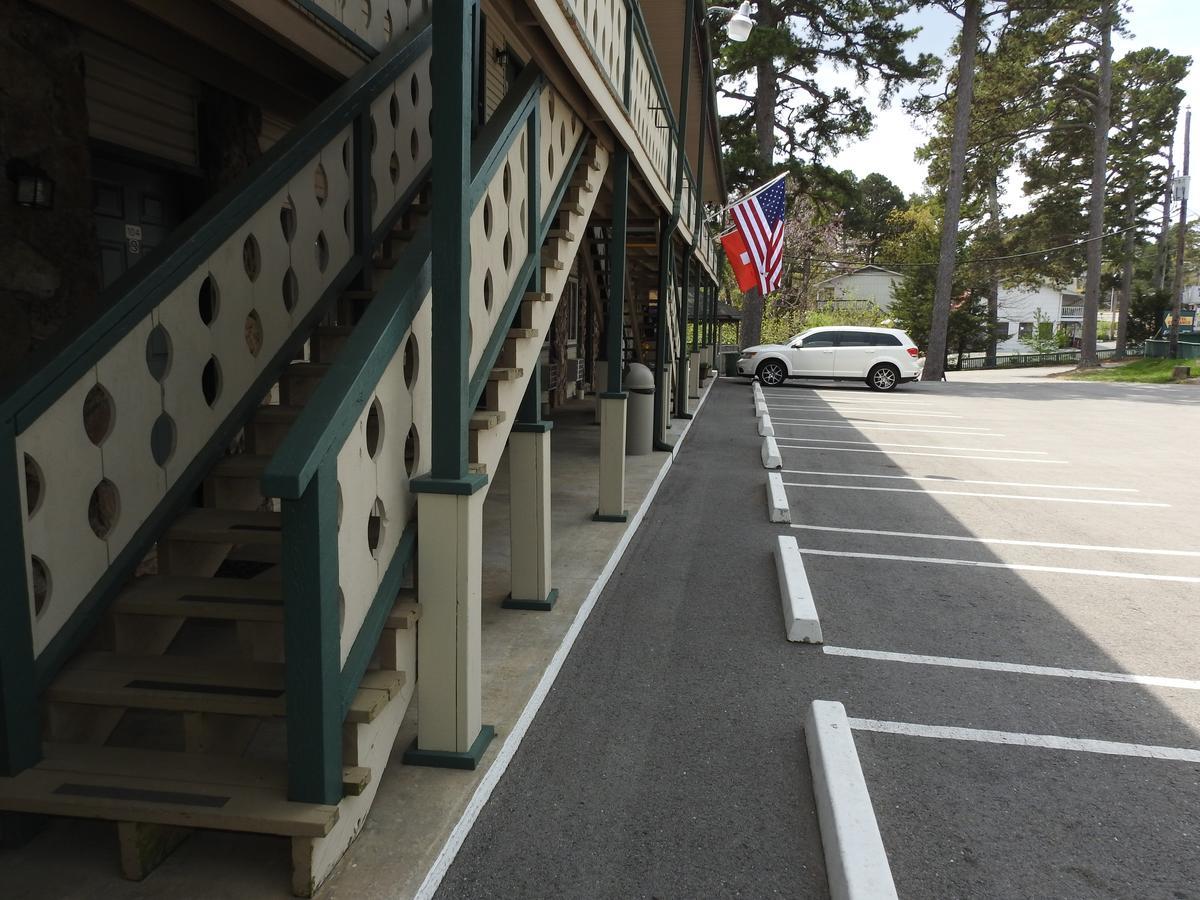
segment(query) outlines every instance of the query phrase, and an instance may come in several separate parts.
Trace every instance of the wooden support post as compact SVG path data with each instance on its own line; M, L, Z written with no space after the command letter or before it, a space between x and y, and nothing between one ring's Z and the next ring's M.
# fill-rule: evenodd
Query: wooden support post
M669 377L668 364L669 321L668 314L671 266L674 250L673 245L671 219L665 216L660 219L659 254L659 276L658 280L654 377L655 381L655 397L653 421L653 450L671 450L671 445L665 441L667 424L664 406L664 395L667 390Z
M551 586L551 432L553 423L540 420L540 368L536 366L530 378L509 439L511 578L511 592L502 605L509 609L547 611L552 610L559 592Z
M622 391L622 349L623 333L622 320L624 312L627 280L628 199L629 195L629 153L620 146L612 158L613 184L613 218L612 239L609 247L610 285L607 328L608 360L606 390L600 396L600 416L601 438L598 507L594 519L598 521L627 521L624 504L625 441L627 395ZM640 339L639 331L634 327L635 342Z

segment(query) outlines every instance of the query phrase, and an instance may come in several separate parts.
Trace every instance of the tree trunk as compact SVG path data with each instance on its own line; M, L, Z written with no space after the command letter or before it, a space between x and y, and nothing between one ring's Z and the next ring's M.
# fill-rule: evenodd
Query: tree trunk
M759 344L761 340L761 325L764 302L760 289L756 287L745 293L742 310L741 349Z
M1131 308L1131 297L1134 268L1134 254L1136 238L1134 227L1136 218L1133 197L1127 196L1127 210L1126 225L1128 229L1125 233L1123 241L1121 282L1114 358L1124 358L1126 353L1126 344L1129 312Z
M966 0L965 4L958 70L957 94L950 164L929 341L921 380L935 381L944 379L948 327L955 262L973 88L981 6L981 0Z
M1182 305L1187 225L1188 192L1183 192L1181 198L1181 208L1178 229L1174 279L1172 287L1173 299L1171 327L1169 333L1168 357L1174 359L1178 358L1178 339ZM1184 179L1188 178L1189 170L1191 112L1189 108L1185 115L1182 175Z
M1099 63L1097 99L1094 109L1094 146L1089 215L1089 241L1087 251L1087 268L1081 341L1080 368L1093 368L1099 365L1096 346L1097 324L1102 258L1101 236L1104 228L1104 209L1107 166L1108 134L1110 123L1112 60L1112 29L1116 11L1114 2L1105 7Z
M1170 208L1172 201L1172 182L1174 174L1173 155L1174 131L1168 151L1168 161L1160 231L1157 243L1157 250L1153 275L1153 283L1156 290L1161 291L1165 289L1165 282L1169 259Z
M998 309L1000 284L998 272L992 271L987 286L987 341L985 365L992 366L996 365L998 329ZM993 168L988 184L989 225L993 238L992 253L998 253L1001 233L1000 208L998 193L998 173Z

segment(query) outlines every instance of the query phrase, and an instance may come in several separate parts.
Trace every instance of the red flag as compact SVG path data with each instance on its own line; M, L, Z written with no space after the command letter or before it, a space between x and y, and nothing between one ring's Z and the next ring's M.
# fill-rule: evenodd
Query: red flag
M726 256L732 267L740 289L744 293L759 286L759 278L757 269L748 247L739 229L735 228L720 236Z

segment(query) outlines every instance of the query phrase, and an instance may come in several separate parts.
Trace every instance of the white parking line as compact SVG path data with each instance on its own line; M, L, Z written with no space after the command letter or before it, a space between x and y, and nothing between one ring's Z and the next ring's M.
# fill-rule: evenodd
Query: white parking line
M960 419L964 416L939 412L913 412L907 411L899 412L890 409L867 407L856 408L852 411L847 411L843 414L838 410L827 406L809 405L785 405L767 403L770 408L780 410L815 410L842 414L844 418L852 418L859 414L882 414L927 417Z
M809 483L784 481L784 486L880 492L897 492L930 495L953 495L1031 501L1044 501L1087 504L1168 508L1170 504L1154 502L1097 499L1089 498L1043 496L1037 495L1023 495L983 492L930 490L919 488L908 488L856 485Z
M792 528L820 531L908 538L981 543L1010 546L1025 546L1058 549L1133 554L1196 557L1200 557L1200 551L1188 550L1126 547L1101 545L1093 545L1025 540L893 531L799 524L793 524Z
M929 457L1011 462L1045 464L1068 464L1067 460L1034 459L1019 457L1009 457L932 453L919 452L902 450L883 450L837 447L820 447L779 443L780 449L802 451L865 453L886 454L893 456L906 456ZM796 437L794 440L803 440Z
M1048 455L1048 451L1039 451L1002 448L995 449L980 447L965 447L938 445L918 445L868 440L863 441L828 439L806 438L797 437L790 440L808 443L863 444L881 447L898 447L920 449L933 449L975 451L982 453L1009 453L1027 455Z
M980 742L1109 755L1200 763L1200 750L1066 737L908 723L856 718L849 718L849 726L855 730L909 736L972 742Z
M784 474L818 475L832 477L888 479L912 481L928 481L952 485L966 484L1071 490L1081 490L1101 492L1139 493L1139 489L1077 485L1062 485L1058 484L962 479L940 476L917 476L874 474L785 469Z
M831 403L858 404L878 404L883 403L906 406L930 406L929 400L892 395L885 398L877 395L865 395L831 394L814 391L807 392L791 389L767 388L762 390L765 396L771 396L794 399L800 401L818 399Z
M837 656L941 667L962 668L1013 673L1173 688L1188 690L1200 690L1200 680L1137 675L1127 673L1074 669L993 661L890 652L825 645L823 649L826 654Z
M996 433L984 428L970 428L966 426L945 426L929 425L925 427L879 425L858 424L854 425L840 424L808 424L812 420L804 419L781 420L794 427L825 429L853 429L859 432L881 430L902 433L925 434L967 435L992 438L1006 436L1001 433ZM924 426L927 423L919 423Z
M990 562L947 558L939 558L843 551L835 551L810 548L798 548L802 554L848 558L869 559L927 564L1003 569L1015 571L1033 571L1037 572L1171 582L1200 583L1200 577L1141 573L1013 563Z

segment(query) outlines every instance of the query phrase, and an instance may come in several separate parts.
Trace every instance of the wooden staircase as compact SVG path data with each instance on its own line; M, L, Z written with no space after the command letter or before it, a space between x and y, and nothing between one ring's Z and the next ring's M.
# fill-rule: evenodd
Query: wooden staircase
M534 369L539 363L540 353L575 259L588 229L588 222L609 164L609 153L591 138L558 211L556 227L551 228L541 251L542 291L526 293L470 423L470 464L473 472L487 474L495 471L515 420L515 415Z
M415 684L415 629L421 613L412 589L402 589L386 622L374 658L350 704L343 727L343 801L334 805L289 802L283 716L286 710L280 512L259 490L262 472L375 295L372 287L346 290L327 317L313 329L301 357L285 369L271 395L279 401L258 407L245 424L241 450L217 461L205 478L199 504L180 513L161 535L151 573L135 579L117 597L104 624L43 692L45 735L42 761L12 778L0 778L0 810L116 821L125 876L140 880L195 827L286 836L293 841L294 892L309 896L361 827ZM415 205L377 250L371 283L378 286L420 224L421 207ZM504 411L488 417L486 428L504 419Z

